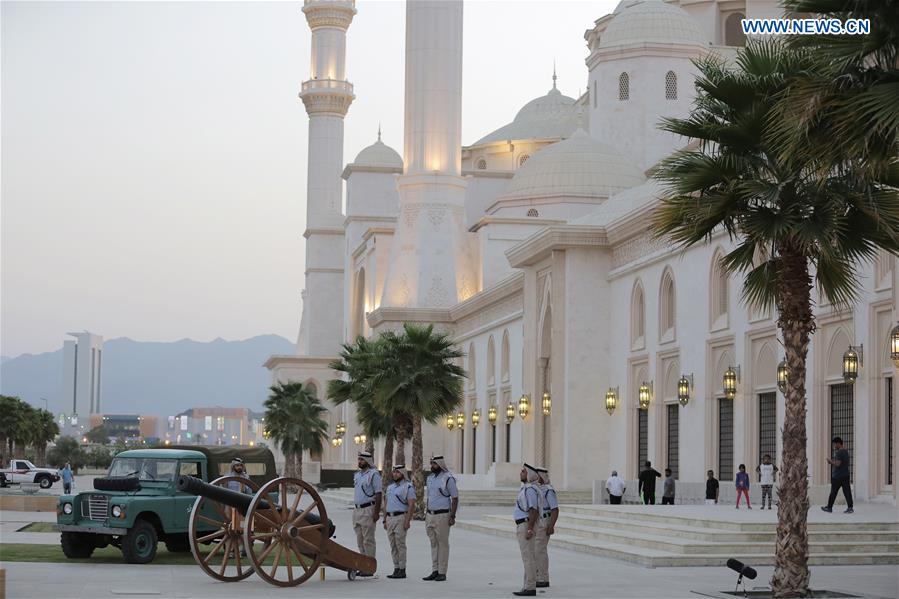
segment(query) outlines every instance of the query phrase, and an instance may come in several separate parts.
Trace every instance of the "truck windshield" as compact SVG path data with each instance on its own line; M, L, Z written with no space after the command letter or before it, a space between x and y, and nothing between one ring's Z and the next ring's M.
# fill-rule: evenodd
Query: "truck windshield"
M170 482L174 480L177 467L177 460L171 460L144 458L115 458L112 463L109 472L109 477L127 477L132 476L137 477L142 481L151 481Z

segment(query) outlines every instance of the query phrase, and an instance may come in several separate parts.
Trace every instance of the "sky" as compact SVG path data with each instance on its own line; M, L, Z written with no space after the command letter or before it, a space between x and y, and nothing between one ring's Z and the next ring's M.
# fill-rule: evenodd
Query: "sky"
M309 76L310 32L298 2L3 2L0 8L0 352L4 357L60 349L67 332L87 330L109 339L119 337L150 341L236 339L271 333L297 338L303 282L307 143L307 115L297 95L301 81ZM617 0L557 2L467 1L465 7L462 137L464 145L511 121L520 106L549 90L555 60L560 91L575 98L587 85L585 30L615 7ZM347 34L347 73L357 95L345 120L345 163L375 139L379 122L385 142L402 153L404 66L404 2L357 1L358 12Z

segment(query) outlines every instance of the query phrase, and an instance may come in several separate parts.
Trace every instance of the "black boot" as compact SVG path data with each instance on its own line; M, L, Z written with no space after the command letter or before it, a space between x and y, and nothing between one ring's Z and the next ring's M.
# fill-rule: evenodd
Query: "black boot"
M546 588L550 586L550 583L547 581L543 582L539 581L535 584L537 588Z
M394 574L393 576L388 576L389 578L391 577L397 579L403 579L407 578L405 569L397 569Z
M385 577L390 578L392 578L390 579L397 578L397 574L399 571L399 569L395 568L393 572Z
M446 577L445 574L438 574L434 581L446 581Z
M518 596L536 596L537 593L536 590L523 590L519 591L513 592L513 595Z
M428 581L432 581L436 579L438 577L439 573L435 570L428 576L422 578L422 580Z

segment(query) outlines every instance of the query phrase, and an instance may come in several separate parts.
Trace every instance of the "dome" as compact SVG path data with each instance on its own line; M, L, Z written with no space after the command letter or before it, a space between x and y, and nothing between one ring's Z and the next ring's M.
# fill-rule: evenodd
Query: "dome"
M645 181L645 176L635 163L626 159L615 150L589 136L579 128L571 137L543 148L520 167L512 179L503 199L563 196L598 197L608 197L621 190L639 185Z
M580 111L575 99L564 95L556 88L554 83L553 88L545 95L530 101L519 110L512 122L496 130L475 142L473 146L499 141L537 139L562 139L570 136L578 127L577 117Z
M353 162L354 165L363 166L371 166L395 168L402 168L404 164L400 155L393 149L382 142L379 135L378 140L373 144L360 151Z
M646 43L665 44L676 44L698 46L707 46L708 44L696 21L685 11L678 6L657 0L645 0L639 3L628 5L622 2L616 10L616 14L600 37L600 49Z

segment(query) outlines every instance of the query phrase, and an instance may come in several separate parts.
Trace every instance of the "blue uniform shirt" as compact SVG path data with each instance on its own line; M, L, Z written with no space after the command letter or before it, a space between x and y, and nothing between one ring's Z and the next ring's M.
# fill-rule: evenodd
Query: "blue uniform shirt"
M432 474L428 476L427 483L427 492L428 502L427 509L431 511L449 509L451 505L451 498L458 497L458 491L455 479L450 473L443 471L438 475Z
M376 494L381 493L382 485L382 481L380 473L372 467L364 471L360 470L354 474L354 503L357 505L363 505L374 501Z
M73 472L70 468L66 467L60 471L62 480L65 484L69 484L73 482Z
M409 508L408 504L410 500L414 500L417 498L411 482L404 479L398 483L394 482L387 487L387 498L386 509L388 513L397 512L407 512Z
M558 504L556 492L552 486L548 484L544 485L540 485L540 489L542 496L543 515L545 516L549 515L552 510L558 508Z
M536 485L529 483L523 484L516 499L516 503L513 513L514 520L518 520L528 518L530 509L534 509L538 511L538 516L540 511L539 491Z

